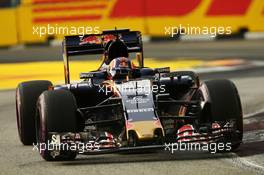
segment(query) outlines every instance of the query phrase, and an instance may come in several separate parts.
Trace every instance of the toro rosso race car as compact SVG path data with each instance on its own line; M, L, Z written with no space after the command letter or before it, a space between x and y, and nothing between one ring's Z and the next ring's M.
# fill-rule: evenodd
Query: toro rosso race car
M73 160L77 154L93 154L123 152L153 149L164 149L164 145L168 143L197 143L201 144L220 143L230 143L231 150L237 149L242 142L243 132L243 125L241 104L237 89L231 81L223 79L201 82L197 74L191 71L170 71L170 67L158 68L152 68L144 67L143 45L140 31L120 30L110 30L104 31L100 34L96 34L81 36L65 36L63 43L63 53L65 76L65 84L55 86L49 81L40 80L20 83L16 91L16 101L17 123L20 140L25 145L35 144L44 160ZM90 54L103 54L103 60L101 66L96 71L80 73L81 82L70 83L69 64L69 56ZM132 54L134 54L137 63L132 63Z

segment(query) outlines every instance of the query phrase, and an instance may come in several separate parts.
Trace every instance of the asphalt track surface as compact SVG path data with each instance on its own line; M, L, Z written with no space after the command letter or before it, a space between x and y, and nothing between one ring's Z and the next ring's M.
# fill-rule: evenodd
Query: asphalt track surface
M149 58L175 59L176 57L180 58L184 57L185 59L189 58L193 59L194 58L213 59L222 58L241 58L258 60L264 58L264 51L263 47L264 43L264 40L254 40L250 41L242 40L227 41L223 40L224 41L212 41L204 42L206 41L187 42L180 42L174 41L163 43L165 42L145 43L143 44L145 56ZM62 61L62 50L60 46L52 47L44 47L38 46L36 47L30 47L26 49L21 49L21 47L15 47L8 50L4 49L0 50L0 63L13 62L36 61ZM99 57L90 55L89 56L85 56L75 57L71 60L78 59L95 59Z
M33 151L31 146L22 146L18 138L17 133L15 113L15 98L14 90L0 91L0 174L52 174L56 175L61 174L87 174L91 175L110 174L125 174L129 175L142 174L150 175L171 174L224 174L237 174L241 175L246 174L264 174L264 89L264 69L258 68L248 70L207 74L201 74L203 80L219 78L229 78L234 81L238 88L241 97L243 108L245 127L244 143L236 153L220 153L214 154L196 151L188 152L178 151L173 154L166 151L161 151L148 153L128 154L116 154L89 156L78 156L75 161L65 162L46 162L38 155L37 151ZM179 44L182 50L192 52L194 48L189 48L190 45L196 47L198 53L206 55L204 59L210 59L216 57L235 57L256 60L264 59L263 48L264 42L256 41L250 41L247 48L246 41L234 41L233 43L223 42L213 44L205 43L187 43ZM164 47L167 51L163 53L159 52L160 56L166 57L170 54L168 58L177 57L186 57L186 55L178 53L172 53L175 49L172 43L147 44L146 48L150 50L158 50ZM7 53L17 59L21 59L17 52L27 52L23 50L5 51L3 50L0 54L3 57L2 53ZM52 50L46 55L52 55ZM230 50L227 45L233 46ZM211 48L215 54L210 53ZM189 53L191 56L196 53ZM263 45L261 50L259 45ZM201 47L200 51L197 47ZM201 55L196 56L201 58ZM242 48L240 51L239 46Z

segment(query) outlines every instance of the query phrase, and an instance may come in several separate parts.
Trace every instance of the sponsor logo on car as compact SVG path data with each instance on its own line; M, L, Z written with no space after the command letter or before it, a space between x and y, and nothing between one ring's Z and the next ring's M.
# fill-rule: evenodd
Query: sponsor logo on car
M145 112L149 112L154 111L154 108L142 108L140 109L129 109L128 108L127 113L132 113Z
M145 98L142 96L136 96L131 99L126 100L127 103L135 104L139 103L137 104L148 103L150 99L146 98Z
M92 36L84 37L80 37L80 42L81 40L80 45L89 44L100 44L102 41L100 37L91 35Z

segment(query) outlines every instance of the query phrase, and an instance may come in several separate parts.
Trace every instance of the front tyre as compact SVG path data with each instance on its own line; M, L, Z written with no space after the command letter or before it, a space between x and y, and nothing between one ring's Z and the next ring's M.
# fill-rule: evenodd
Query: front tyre
M212 80L204 82L204 84L206 87L209 97L209 105L206 107L205 116L208 120L212 122L217 121L221 121L225 122L226 121L235 120L236 124L236 133L234 133L235 137L231 138L224 138L224 140L232 142L231 143L231 150L233 151L239 147L242 142L243 134L243 117L241 104L240 97L238 93L237 89L234 83L229 80L221 79L219 80Z
M47 91L43 92L39 98L37 106L36 127L36 134L38 145L45 143L47 148L48 136L48 132L76 132L76 115L77 107L76 103L75 98L71 92L66 90L55 90L53 91ZM45 149L41 149L40 154L44 159L48 161L65 160L72 160L76 158L77 153L73 151L67 150L61 150L59 155L55 156L56 157L52 156L52 151Z

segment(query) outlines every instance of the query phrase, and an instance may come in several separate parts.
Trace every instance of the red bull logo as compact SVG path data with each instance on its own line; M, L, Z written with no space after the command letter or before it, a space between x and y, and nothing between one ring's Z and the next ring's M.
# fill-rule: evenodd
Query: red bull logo
M92 36L94 35L86 37L85 38L81 38L80 42L81 40L80 45L89 44L100 44L102 42L100 37L96 36Z

